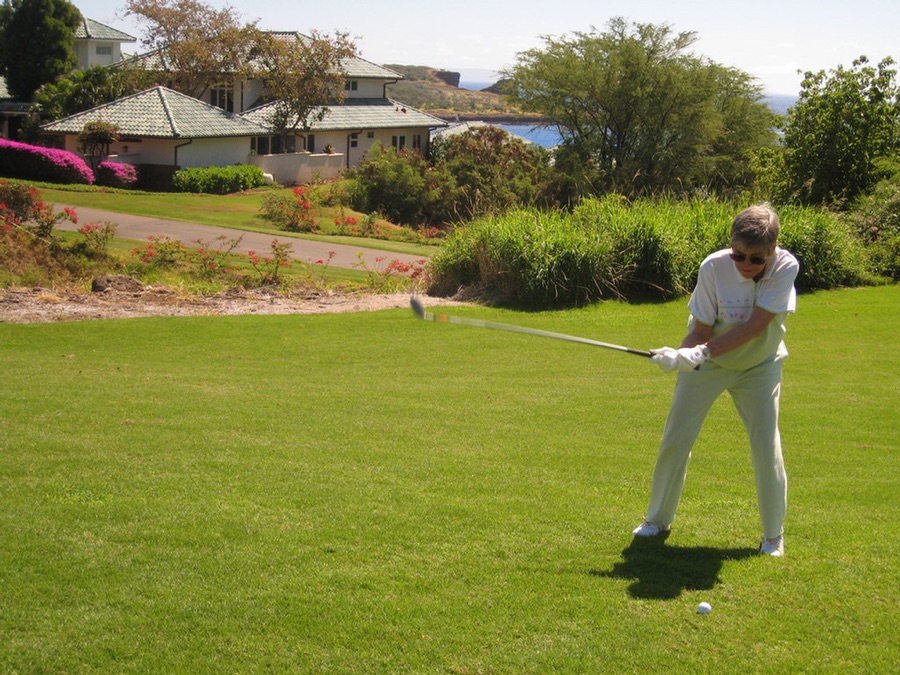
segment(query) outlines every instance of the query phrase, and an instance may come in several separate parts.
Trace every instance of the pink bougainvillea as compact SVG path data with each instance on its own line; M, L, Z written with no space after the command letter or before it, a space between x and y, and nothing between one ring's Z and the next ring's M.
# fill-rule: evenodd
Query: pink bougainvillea
M97 184L110 187L127 188L132 186L137 180L137 168L133 165L107 161L99 164L96 171L96 178Z
M83 159L68 151L32 145L4 139L0 139L0 173L5 176L35 180L44 180L54 182L93 184L95 179L94 174Z

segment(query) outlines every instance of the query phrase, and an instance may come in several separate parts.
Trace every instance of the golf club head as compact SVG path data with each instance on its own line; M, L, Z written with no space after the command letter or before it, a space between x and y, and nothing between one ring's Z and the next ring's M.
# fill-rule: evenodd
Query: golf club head
M423 306L420 300L415 296L410 297L410 305L412 310L419 318L424 319L425 317L425 311Z

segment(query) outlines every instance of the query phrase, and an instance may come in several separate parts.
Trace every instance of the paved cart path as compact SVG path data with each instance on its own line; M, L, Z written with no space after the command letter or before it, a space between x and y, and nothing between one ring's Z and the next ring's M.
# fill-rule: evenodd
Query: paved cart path
M352 245L337 244L186 222L159 218L119 213L81 206L72 206L78 215L79 223L63 222L56 225L57 229L74 231L85 224L109 222L116 225L116 237L144 241L151 236L166 236L190 247L198 240L210 243L210 248L216 248L216 238L223 236L229 241L241 239L234 252L245 253L252 250L261 256L270 256L272 240L291 245L291 258L301 261L314 264L321 260L328 262L330 253L335 253L328 264L335 267L352 268L359 265L361 255L369 270L384 270L391 261L411 264L423 261L423 256L419 256L379 250ZM58 203L55 210L62 210L66 206Z

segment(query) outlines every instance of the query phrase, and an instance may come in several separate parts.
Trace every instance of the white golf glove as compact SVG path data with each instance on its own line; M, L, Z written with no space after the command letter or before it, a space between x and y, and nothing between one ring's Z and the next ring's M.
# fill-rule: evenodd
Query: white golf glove
M659 366L664 372L671 372L675 370L688 371L696 370L709 356L709 349L704 345L696 345L698 346L676 349L668 347L652 350L651 360Z
M651 361L659 366L665 372L671 372L677 369L677 357L678 353L676 349L669 347L662 347L662 348L651 350Z

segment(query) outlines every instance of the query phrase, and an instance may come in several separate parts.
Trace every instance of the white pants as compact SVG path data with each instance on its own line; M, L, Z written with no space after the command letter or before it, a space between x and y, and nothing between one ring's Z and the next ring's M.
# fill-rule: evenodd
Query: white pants
M782 534L787 502L787 478L784 467L778 424L782 371L781 361L772 359L746 371L729 371L707 361L698 371L678 373L673 400L653 474L651 493L646 520L657 525L668 526L673 522L684 484L692 449L711 406L725 390L729 392L748 432L756 483L758 505L765 538L773 538Z

